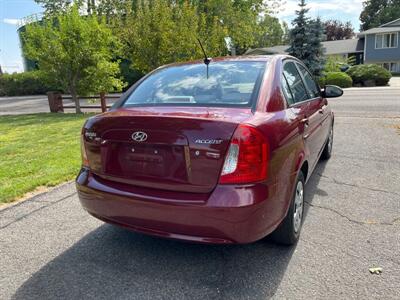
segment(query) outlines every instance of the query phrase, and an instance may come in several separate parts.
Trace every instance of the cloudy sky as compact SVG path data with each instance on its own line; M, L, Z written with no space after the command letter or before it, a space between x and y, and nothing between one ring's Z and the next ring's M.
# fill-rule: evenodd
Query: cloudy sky
M22 61L18 36L16 31L20 20L25 17L42 11L41 7L36 4L33 0L0 0L0 64L3 70L10 73L23 71ZM344 21L351 21L357 31L359 27L359 22L358 18L362 8L362 4L363 0L307 0L310 10L309 15L312 17L320 16L323 20L332 19L338 19ZM298 0L282 0L283 4L278 15L279 18L290 23L294 16L294 13L297 8Z

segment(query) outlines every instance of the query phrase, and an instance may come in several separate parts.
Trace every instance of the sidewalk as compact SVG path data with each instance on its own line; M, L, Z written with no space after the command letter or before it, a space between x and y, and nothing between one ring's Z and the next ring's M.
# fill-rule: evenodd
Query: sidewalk
M390 86L393 87L400 88L400 77L392 77L389 83Z

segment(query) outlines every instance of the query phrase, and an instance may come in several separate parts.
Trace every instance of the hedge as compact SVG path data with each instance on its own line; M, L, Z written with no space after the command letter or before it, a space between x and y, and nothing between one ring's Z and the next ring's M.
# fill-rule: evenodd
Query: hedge
M20 73L6 74L0 75L0 96L12 96L33 95L44 94L49 91L53 90L57 90L57 88L46 83L45 79L40 71L31 71L29 72Z
M353 82L351 77L345 73L341 72L327 72L325 76L325 84L328 85L336 85L342 88L347 88L352 86Z
M375 85L379 86L383 86L387 85L389 81L392 76L390 72L384 68L378 65L372 64L368 64L364 65L359 65L353 66L345 72L353 79L353 84L357 84L368 85L372 82Z

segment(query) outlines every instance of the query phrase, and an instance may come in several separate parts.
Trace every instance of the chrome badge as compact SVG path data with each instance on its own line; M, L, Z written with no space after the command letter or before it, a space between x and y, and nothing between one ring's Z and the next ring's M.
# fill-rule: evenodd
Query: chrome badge
M198 139L194 141L196 142L194 143L199 144L220 144L224 141L220 139Z
M134 132L131 137L132 137L133 140L137 142L142 142L146 141L148 137L146 133L141 131L136 131L138 132Z

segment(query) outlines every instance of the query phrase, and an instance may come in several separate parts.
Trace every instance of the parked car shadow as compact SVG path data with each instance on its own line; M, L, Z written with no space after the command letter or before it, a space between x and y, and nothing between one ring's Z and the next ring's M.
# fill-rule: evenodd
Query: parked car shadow
M329 195L328 194L327 192L323 190L319 184L320 180L328 162L329 161L320 161L315 168L305 187L305 202L304 212L305 216L304 217L306 218L315 196L325 197Z
M86 299L90 298L103 299L249 299L266 299L274 295L284 275L295 248L276 245L268 239L247 245L234 245L220 246L192 244L149 237L108 225L103 225L85 236L77 243L43 267L21 286L14 295L12 299ZM309 202L316 190L320 176L314 174L307 185ZM319 166L316 171L320 172L324 166Z

